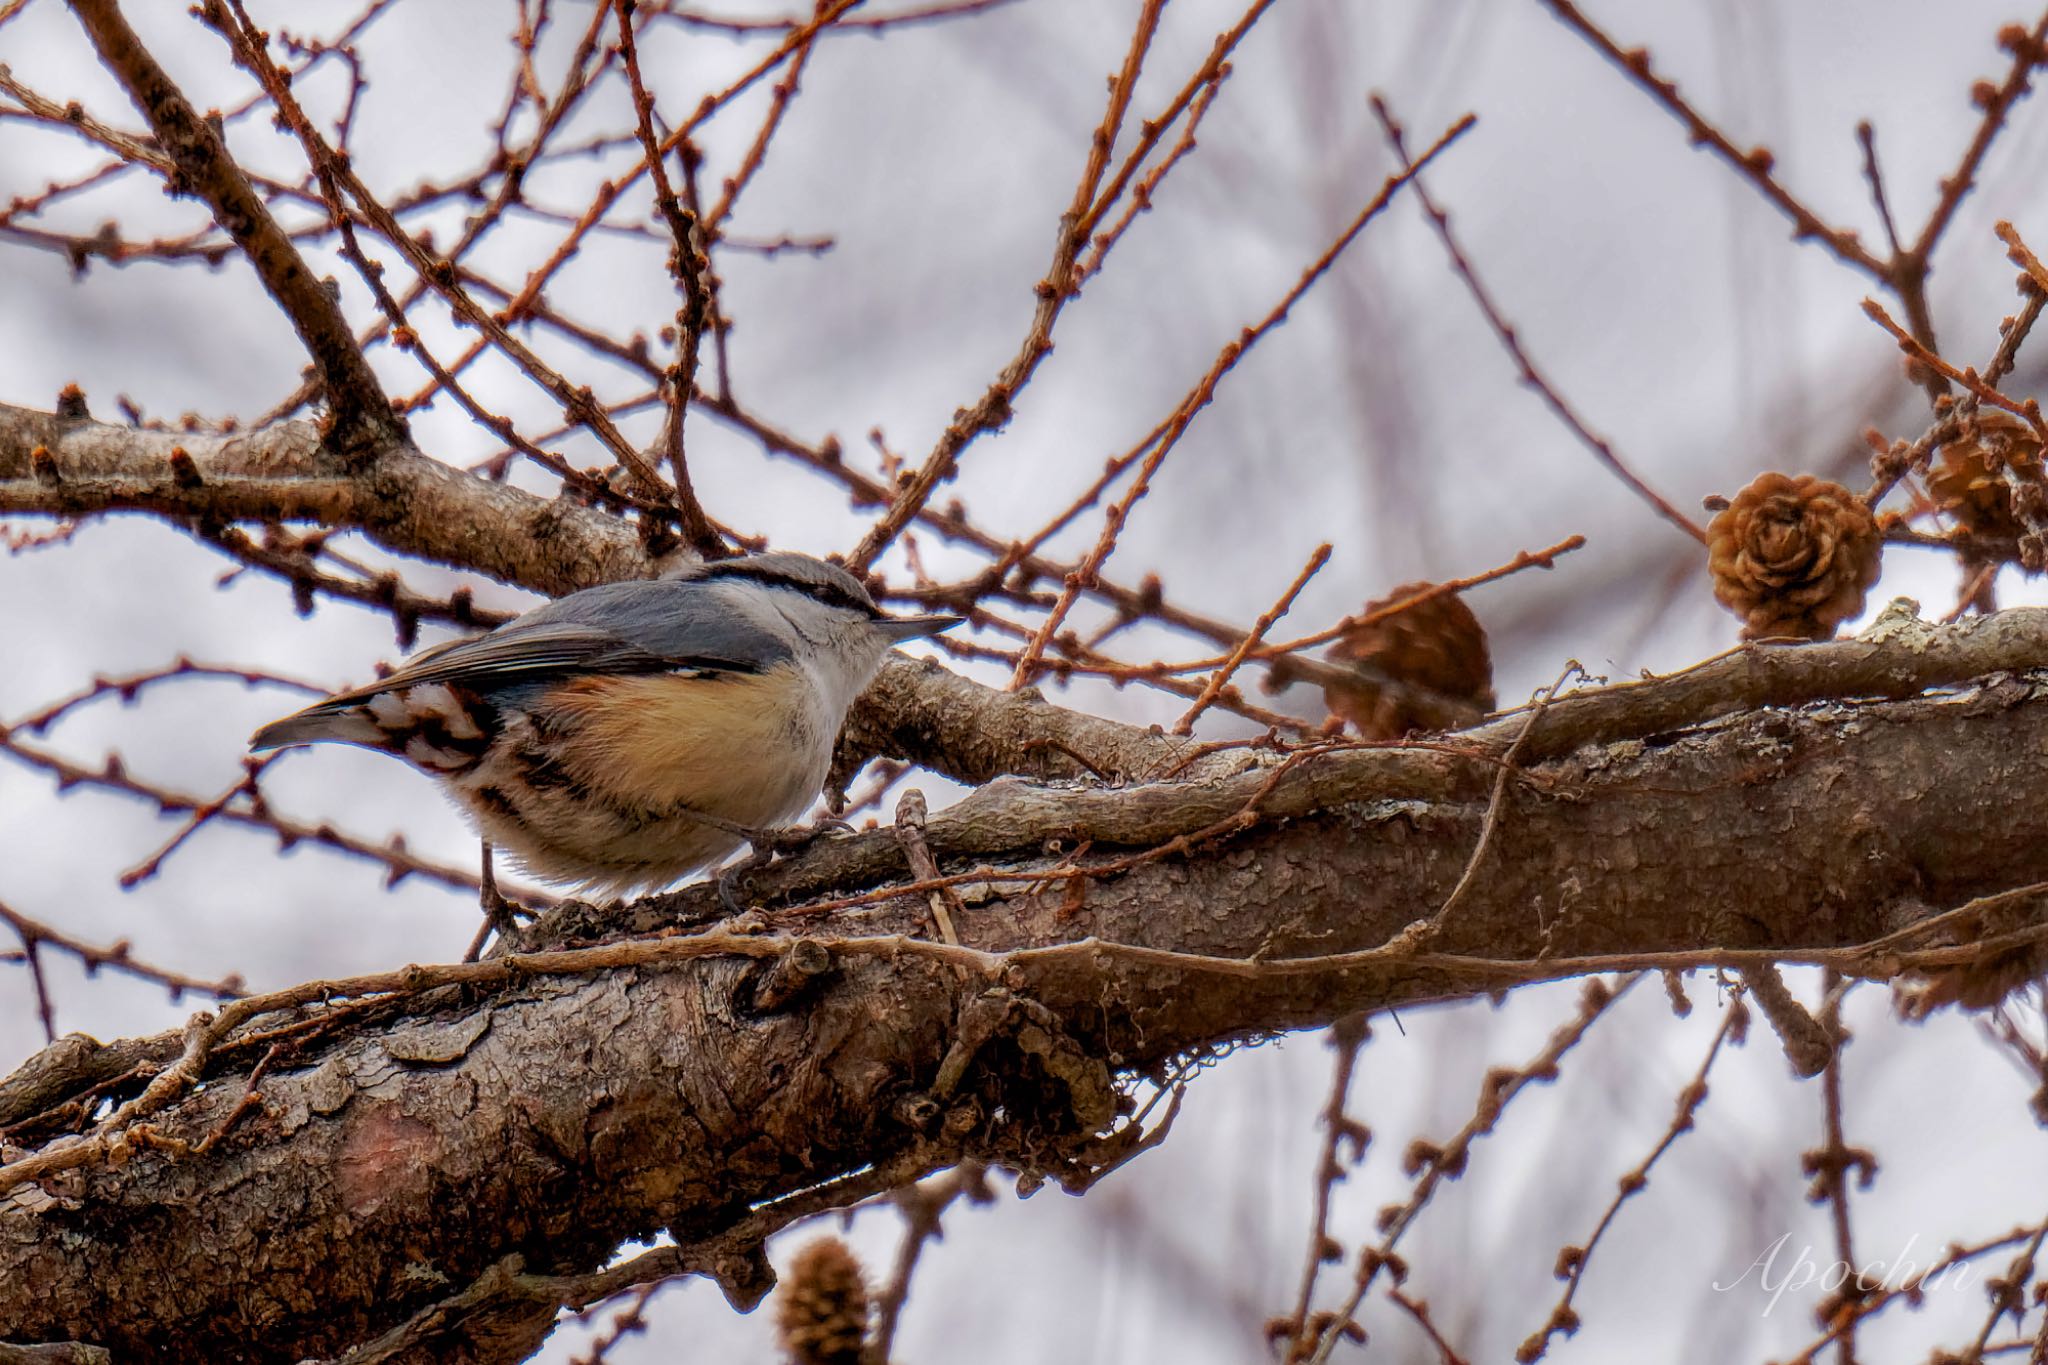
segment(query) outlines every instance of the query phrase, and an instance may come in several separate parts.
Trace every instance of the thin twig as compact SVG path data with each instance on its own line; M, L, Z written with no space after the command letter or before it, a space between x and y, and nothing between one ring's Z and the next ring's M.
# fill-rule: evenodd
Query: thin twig
M1720 1025L1692 1078L1678 1093L1673 1118L1652 1150L1636 1165L1619 1178L1616 1191L1583 1244L1565 1246L1558 1255L1555 1274L1567 1284L1543 1326L1523 1342L1514 1356L1519 1365L1529 1365L1546 1355L1550 1339L1557 1334L1573 1335L1581 1323L1573 1304L1595 1250L1620 1213L1622 1206L1647 1186L1652 1169L1682 1135L1693 1130L1698 1112L1708 1096L1707 1079L1725 1044L1743 1042L1749 1014L1740 994L1729 1000Z
M1230 652L1204 685L1200 694L1171 728L1172 734L1185 735L1191 733L1194 722L1213 704L1237 669L1260 643L1267 632L1288 611L1303 588L1328 561L1334 547L1325 542L1313 552L1308 562L1274 605L1259 617L1239 645Z
M1654 490L1622 460L1608 441L1591 431L1555 387L1534 365L1515 327L1507 321L1453 234L1447 214L1433 201L1418 174L1413 187L1415 197L1445 249L1453 269L1516 366L1522 383L1537 393L1549 409L1610 472L1666 520L1704 545L1707 536L1699 524ZM1369 102L1402 166L1417 169L1408 156L1402 127L1381 95L1375 93Z
M1371 1134L1365 1125L1348 1117L1346 1107L1359 1053L1371 1034L1367 1016L1354 1014L1336 1022L1329 1031L1329 1045L1335 1054L1328 1097L1320 1117L1323 1128L1307 1249L1293 1313L1287 1324L1289 1341L1305 1342L1316 1285L1324 1265L1343 1260L1343 1247L1328 1231L1336 1184L1346 1179L1352 1166L1363 1160ZM1348 1143L1349 1158L1339 1155Z
M1221 380L1255 345L1286 320L1293 306L1328 273L1345 250L1415 176L1475 125L1476 116L1468 114L1455 121L1420 158L1402 172L1389 178L1325 251L1309 265L1281 300L1258 322L1222 348L1215 361L1183 399L1164 433L1145 459L1129 490L1106 512L1104 530L1082 562L1065 577L1058 601L1026 646L1011 676L1011 689L1025 686L1035 675L1045 651L1081 593L1099 582L1099 575L1133 506L1148 492L1153 477L1199 413L1209 405Z
M1490 1069L1483 1081L1473 1117L1443 1145L1418 1140L1412 1144L1404 1161L1410 1175L1418 1177L1407 1202L1382 1210L1379 1219L1381 1241L1361 1251L1355 1280L1341 1307L1328 1317L1328 1323L1305 1356L1290 1354L1290 1361L1305 1358L1307 1365L1325 1365L1380 1273L1399 1263L1395 1248L1442 1182L1465 1172L1474 1142L1492 1132L1509 1104L1530 1085L1554 1080L1561 1061L1600 1019L1643 978L1639 971L1611 987L1601 980L1587 981L1574 1016L1556 1029L1536 1056L1522 1067Z
M677 200L653 126L654 102L643 81L634 34L635 0L613 0L617 13L621 64L628 78L638 133L654 187L656 206L673 239L669 265L682 299L676 315L677 359L666 375L667 402L663 439L673 478L673 493L683 536L701 556L721 557L727 550L698 501L689 474L685 448L686 409L695 385L703 330L716 309L705 284L709 266L698 244L698 217Z

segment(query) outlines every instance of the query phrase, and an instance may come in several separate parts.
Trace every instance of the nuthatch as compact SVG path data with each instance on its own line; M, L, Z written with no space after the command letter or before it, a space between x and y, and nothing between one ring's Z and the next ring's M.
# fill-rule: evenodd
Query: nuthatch
M617 894L669 884L735 851L751 834L796 817L821 790L845 714L894 644L949 629L959 617L887 617L850 572L802 554L771 553L694 565L676 577L593 586L542 606L481 637L432 647L377 683L338 694L256 732L252 750L328 741L358 744L393 754L441 780L471 815L485 837L539 878Z

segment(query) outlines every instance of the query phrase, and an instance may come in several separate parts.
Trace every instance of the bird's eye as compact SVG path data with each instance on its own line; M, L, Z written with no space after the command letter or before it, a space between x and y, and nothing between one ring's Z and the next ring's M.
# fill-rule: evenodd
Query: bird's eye
M813 600L825 606L845 610L860 610L859 605L850 599L844 591L832 585L821 584L809 586L806 591Z

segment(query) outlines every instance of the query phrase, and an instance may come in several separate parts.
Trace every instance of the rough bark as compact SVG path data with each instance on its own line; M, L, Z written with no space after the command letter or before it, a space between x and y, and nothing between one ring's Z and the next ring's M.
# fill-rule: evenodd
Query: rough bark
M912 839L891 830L825 842L748 880L752 910L730 921L705 887L609 909L564 905L487 960L294 988L146 1040L61 1039L0 1086L0 1360L519 1360L544 1337L558 1309L664 1273L707 1273L746 1306L770 1284L760 1240L791 1220L971 1157L1082 1186L1143 1146L1122 1090L1218 1047L1346 1017L1604 969L1715 964L1752 972L1774 1021L1797 1014L1770 965L1811 960L1865 975L2039 965L2048 821L2029 794L2048 776L2047 616L2022 612L1944 632L1894 618L1867 639L1804 650L1748 649L1683 675L1565 699L1415 748L1308 747L1282 756L1179 742L900 661L886 670L847 727L843 763L880 753L929 766L979 788ZM71 6L154 132L133 154L206 202L300 334L320 380L326 419L233 436L135 431L92 422L75 396L56 415L0 406L0 513L77 517L140 511L218 541L234 522L304 521L361 531L381 546L551 593L662 570L673 536L567 497L548 500L447 467L413 447L340 311L211 129L105 0ZM256 70L338 215L348 202L426 280L439 266L317 138L268 64ZM646 495L656 482L601 411L460 290L448 304L601 437ZM856 554L859 563L921 510L952 455L943 447ZM228 548L310 590L352 591L241 540ZM605 1270L621 1242L667 1230L679 1244ZM435 606L367 588L405 623ZM1179 613L1170 620L1234 646L1229 629ZM253 67L232 15L201 7Z
M531 1349L553 1306L533 1285L575 1285L623 1240L669 1227L744 1301L766 1286L747 1245L840 1180L840 1198L865 1192L857 1173L879 1161L893 1179L972 1154L1080 1181L1122 1148L1091 1141L1114 1126L1114 1076L1160 1071L1187 1054L1376 1007L1456 997L1611 965L1815 959L1875 941L1944 908L2048 879L2048 814L2016 796L2048 783L2048 698L2034 681L2009 677L1938 695L1759 708L1620 738L1586 737L1511 781L1470 888L1421 948L1409 927L1439 909L1465 872L1486 817L1499 749L1352 751L1167 784L1046 786L1002 779L929 822L925 836L944 873L963 873L958 950L933 942L922 893L819 914L804 905L908 877L888 831L831 842L756 879L760 910L707 936L679 933L715 914L704 890L644 902L618 917L572 906L534 929L516 954L430 992L388 995L271 1063L262 1101L204 1153L192 1151L236 1109L253 1048L216 1050L214 1084L168 1107L113 1160L86 1164L11 1191L0 1214L0 1331L15 1341L90 1341L126 1360L280 1361L340 1352L470 1288L414 1358L516 1359ZM1901 677L2015 628L1995 623L1856 648ZM1589 723L1589 702L1545 713L1526 747L1545 753ZM599 930L643 935L608 948L540 954ZM1860 965L1881 976L1914 959L1890 950ZM251 1022L272 1030L312 1008Z
M1937 911L2043 879L2048 830L2012 795L2041 785L2047 712L2024 680L1928 694L1984 675L2048 666L2048 618L2015 611L1946 631L1897 616L1863 639L1801 649L1748 648L1679 676L1564 698L1437 745L1292 757L1213 751L903 662L887 670L848 728L849 751L901 756L982 787L928 824L925 841L960 899L958 950L934 942L925 893L886 895L910 874L891 831L827 842L753 877L749 936L691 934L719 913L701 888L604 914L571 906L528 932L522 949L430 993L383 984L250 1022L198 1057L216 1083L88 1140L71 1097L97 1084L118 1101L190 1050L179 1037L59 1047L0 1089L0 1123L44 1175L0 1193L0 1340L106 1344L122 1359L294 1360L379 1340L368 1358L520 1359L545 1332L556 1304L603 1292L598 1268L621 1240L670 1227L686 1245L654 1270L716 1273L742 1301L764 1288L758 1239L797 1214L972 1154L1081 1181L1128 1149L1111 1082L1215 1046L1381 1006L1453 997L1632 961L1749 965L1820 957L1876 975L1970 947L1853 952ZM463 474L395 442L357 473L338 474L306 425L228 437L134 431L78 418L0 407L0 510L74 516L133 509L194 526L274 517L358 527L381 544L553 593L660 567L624 519ZM265 1045L242 1040L292 1024L305 1032L272 1059L257 1109L224 1128ZM1496 775L1509 758L1526 771L1507 785L1476 863ZM96 1141L91 1157L68 1165L62 1144ZM573 944L638 936L579 957ZM2014 932L1988 913L1978 935Z

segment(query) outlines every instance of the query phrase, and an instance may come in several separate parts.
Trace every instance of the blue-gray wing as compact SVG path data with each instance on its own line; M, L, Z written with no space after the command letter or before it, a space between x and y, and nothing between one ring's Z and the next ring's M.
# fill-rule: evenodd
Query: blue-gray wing
M548 603L481 637L449 643L424 651L378 682L339 693L259 732L256 743L263 748L309 729L303 723L348 712L383 693L436 684L451 684L486 692L566 674L673 672L756 672L791 658L788 642L737 610L725 592L686 579L600 585Z
M587 631L592 647L572 666L600 671L634 671L684 667L757 672L791 660L793 652L786 624L751 601L758 593L730 580L675 579L613 583L586 589L541 606L476 643L481 645L514 630L548 649ZM783 626L781 633L767 628L770 621Z

